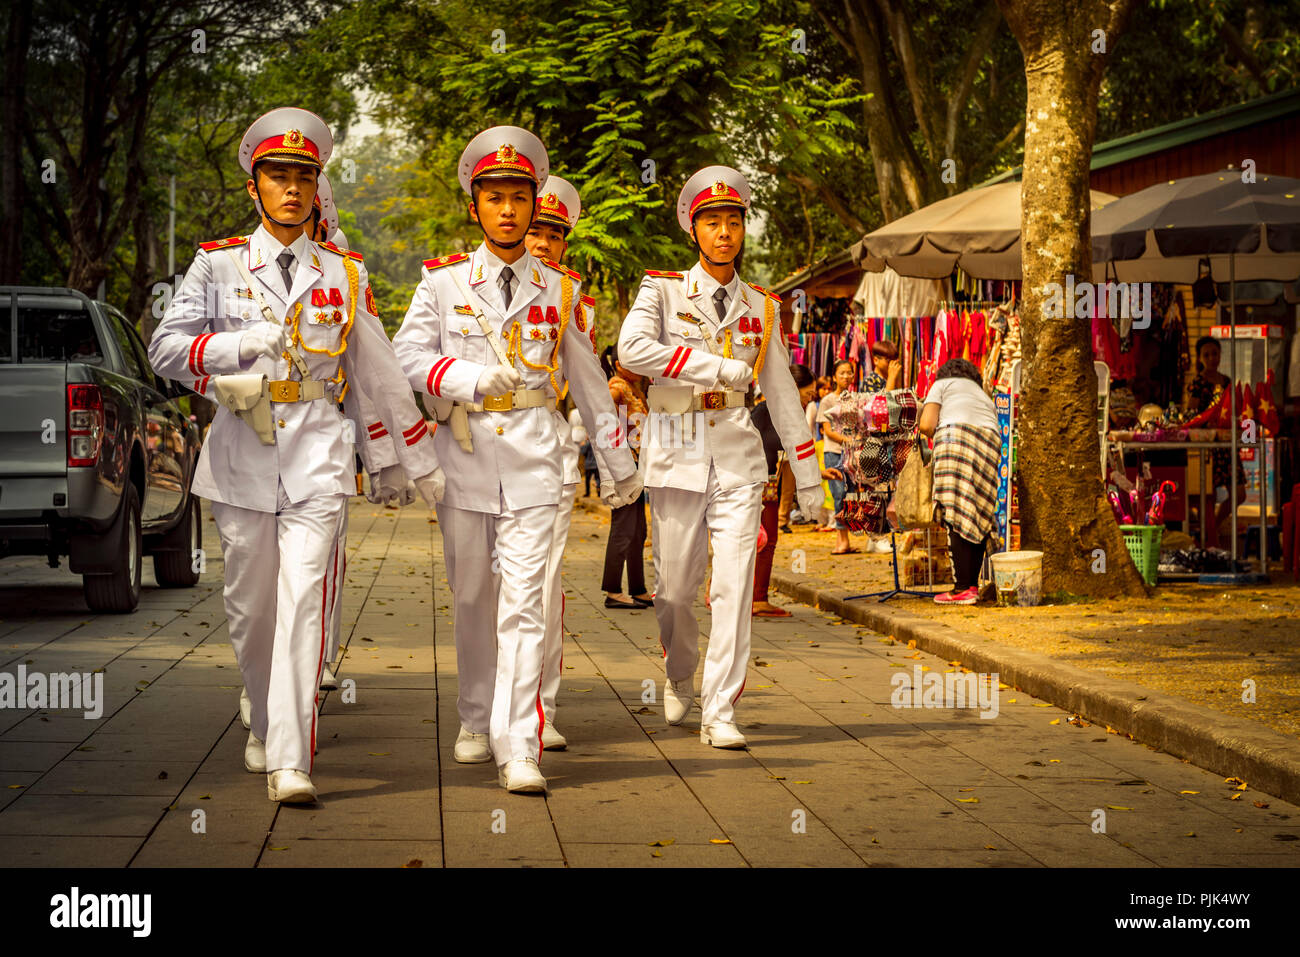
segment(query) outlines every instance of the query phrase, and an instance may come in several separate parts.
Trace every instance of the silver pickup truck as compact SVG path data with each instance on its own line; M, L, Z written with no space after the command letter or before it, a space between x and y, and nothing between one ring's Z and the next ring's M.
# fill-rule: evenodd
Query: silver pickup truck
M152 554L157 582L164 587L192 587L198 580L202 525L199 501L188 492L202 439L189 414L189 403L206 401L152 372L145 349L131 323L115 308L68 289L0 286L0 558L12 555L45 555L53 568L67 555L71 572L82 575L85 600L93 611L130 612L140 599L142 555Z

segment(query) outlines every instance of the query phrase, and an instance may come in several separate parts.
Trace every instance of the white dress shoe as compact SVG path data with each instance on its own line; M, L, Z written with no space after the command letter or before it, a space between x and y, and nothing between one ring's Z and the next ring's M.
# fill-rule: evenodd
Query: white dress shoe
M337 677L328 664L323 664L319 685L319 690L337 690L339 686L339 682Z
M251 701L246 687L241 690L239 709L241 723L245 729L251 729Z
M489 740L489 735L471 732L462 725L454 749L454 759L459 763L470 764L485 763L491 760L492 756Z
M317 792L307 773L296 769L281 769L270 773L268 777L268 795L270 800L282 803L300 804L311 803L316 800Z
M499 769L499 784L512 793L544 793L546 789L546 782L540 771L537 762L530 758L510 760Z
M541 737L541 741L544 750L551 751L564 751L567 747L567 739L550 724L546 724L543 729Z
M250 729L245 747L244 760L246 770L252 773L267 773L265 743L254 735Z
M694 701L693 677L679 681L666 680L664 691L664 712L666 720L669 725L679 725L689 712Z
M715 723L701 728L701 741L716 748L729 749L743 749L747 747L747 742L734 723Z

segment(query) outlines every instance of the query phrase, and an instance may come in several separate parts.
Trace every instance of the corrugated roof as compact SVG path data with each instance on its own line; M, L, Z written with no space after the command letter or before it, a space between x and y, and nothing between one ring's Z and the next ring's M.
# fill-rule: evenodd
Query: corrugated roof
M1300 113L1300 87L1181 120L1145 131L1106 141L1094 146L1090 167L1092 171L1108 168L1134 159L1244 128ZM1022 168L1018 166L978 184L984 186L1020 177Z

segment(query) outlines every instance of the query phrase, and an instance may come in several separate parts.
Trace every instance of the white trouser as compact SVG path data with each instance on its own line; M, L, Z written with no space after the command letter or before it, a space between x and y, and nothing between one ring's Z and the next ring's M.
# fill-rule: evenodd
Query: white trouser
M543 601L545 625L545 639L542 687L542 702L546 721L553 726L558 691L563 669L563 646L564 634L563 617L565 598L563 591L561 570L563 554L571 523L574 502L578 485L565 484L552 531L551 551L547 561Z
M221 539L225 570L224 599L231 641L251 703L251 731L265 742L268 772L287 768L311 773L316 738L317 696L321 672L329 642L327 611L338 577L337 551L347 498L342 495L325 495L291 505L281 485L278 513L267 513L216 502L210 503Z
M734 721L734 704L743 690L751 643L752 594L758 530L760 526L762 483L723 491L718 485L716 473L711 466L705 493L669 488L648 488L654 525L656 580L655 609L668 679L676 681L693 679L699 656L699 627L692 607L709 566L707 547L712 540L713 563L710 593L712 624L700 695L702 725Z
M337 660L341 639L342 605L341 594L346 578L346 568L347 562L346 547L349 509L345 500L336 550L337 569L331 585L329 611L329 645L326 656L326 663L332 663Z
M438 505L437 513L444 540L445 562L453 598L459 686L458 708L463 726L474 733L490 733L491 746L498 765L520 758L540 759L542 722L541 689L545 635L543 600L546 571L557 505L545 505L509 510L497 515Z

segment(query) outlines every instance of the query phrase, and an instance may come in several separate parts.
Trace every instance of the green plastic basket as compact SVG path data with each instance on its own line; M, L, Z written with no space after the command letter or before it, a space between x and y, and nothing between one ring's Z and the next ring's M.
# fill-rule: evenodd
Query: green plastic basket
M1131 557L1147 584L1155 586L1157 580L1160 549L1164 529L1163 525L1121 525L1120 529Z

